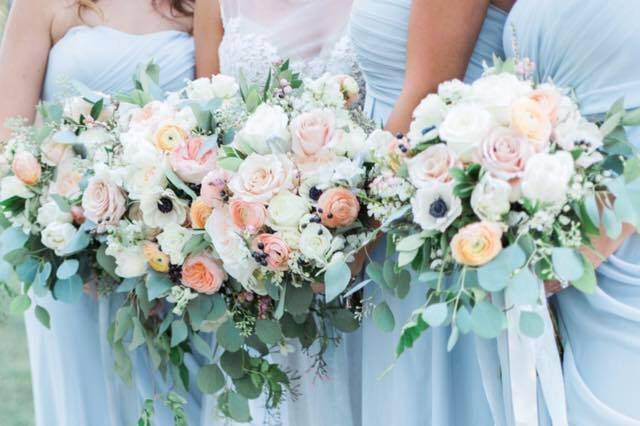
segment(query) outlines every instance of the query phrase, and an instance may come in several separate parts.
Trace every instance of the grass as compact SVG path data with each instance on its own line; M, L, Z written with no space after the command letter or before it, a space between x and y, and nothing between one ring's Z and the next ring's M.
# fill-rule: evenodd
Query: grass
M1 424L7 426L30 426L34 424L34 413L26 336L23 317L0 317L0 412Z

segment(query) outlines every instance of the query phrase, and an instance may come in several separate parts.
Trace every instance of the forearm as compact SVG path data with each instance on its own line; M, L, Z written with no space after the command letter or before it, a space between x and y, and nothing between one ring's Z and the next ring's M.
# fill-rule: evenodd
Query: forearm
M196 72L198 77L209 77L220 72L218 49L224 33L219 4L217 0L197 0L194 15L194 36L196 48Z

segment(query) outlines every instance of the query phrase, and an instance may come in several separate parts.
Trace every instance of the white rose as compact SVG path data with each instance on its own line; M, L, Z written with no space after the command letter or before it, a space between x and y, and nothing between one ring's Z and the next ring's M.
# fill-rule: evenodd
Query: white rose
M157 240L163 252L169 256L172 264L176 265L180 265L184 263L185 257L183 253L183 249L187 243L192 238L193 232L189 229L176 224L169 224L164 228L163 232L157 236Z
M233 97L239 91L239 86L234 78L226 75L218 74L220 75L213 75L211 79L205 78L200 78L188 83L187 90L187 95L191 100L206 101L216 98L222 98L224 99Z
M135 245L126 247L119 244L114 244L108 246L105 252L106 254L115 258L116 265L115 272L119 277L126 278L133 278L138 277L144 274L146 270L146 259L144 255L144 251L142 246Z
M470 162L474 152L484 138L489 132L494 124L490 113L484 108L476 104L461 104L452 107L439 129L440 137L458 156L463 162Z
M370 148L367 142L367 136L364 130L359 127L352 128L347 132L341 129L336 130L336 133L334 138L330 145L331 150L338 155L345 155L351 158L360 158L367 160L370 156L369 152Z
M393 134L386 130L376 129L369 136L367 140L367 145L368 145L373 157L385 160L393 143L396 138Z
M328 176L331 176L330 182L333 182L334 184L343 183L350 187L358 187L364 180L365 171L359 162L353 161L346 158L340 158L324 168L326 171ZM322 170L318 173L323 174Z
M300 239L301 235L300 231L296 228L285 228L275 233L275 235L283 240L288 247L294 250L298 250L300 247Z
M567 152L563 151L559 151L554 154L540 153L530 158L526 166L522 180L521 188L523 196L533 201L536 201L544 204L561 205L565 202L570 181L574 173L574 162L572 156Z
M457 102L468 97L471 92L471 88L472 87L457 79L452 80L441 83L438 87L438 94L444 101L449 102Z
M282 191L292 190L295 186L297 178L297 171L292 161L285 155L263 155L251 154L242 162L237 172L232 178L229 183L229 187L236 197L248 202L256 202L265 203L278 193Z
M471 205L474 212L480 219L491 222L500 222L503 216L510 211L510 199L512 188L510 184L502 180L494 178L487 172L473 190L471 198Z
M515 99L525 96L531 92L532 88L529 83L521 80L513 74L509 73L502 73L485 76L475 81L472 86L471 98L482 105L493 114L495 119L501 124L505 125L509 124L511 105Z
M0 182L0 201L6 200L12 197L17 197L26 199L31 198L35 195L22 181L15 176L11 175L3 178Z
M61 144L54 142L52 138L48 138L41 144L41 158L43 163L52 166L57 166L66 160L75 156L72 144Z
M127 168L128 175L124 183L129 194L129 198L133 200L139 200L144 196L153 193L161 192L167 184L166 173L167 167L165 161L162 160L154 164L131 166Z
M300 242L300 251L304 256L321 264L325 264L328 260L332 247L332 241L333 239L330 231L322 225L317 223L310 223L301 231Z
M569 121L559 124L555 130L554 135L554 139L560 148L566 151L572 151L575 149L581 149L585 152L576 160L576 165L583 168L586 168L603 159L601 154L597 150L603 146L603 137L601 132L597 125L582 119L575 121Z
M290 134L288 128L288 116L280 106L274 106L262 103L248 119L244 126L236 136L234 142L241 151L248 153L253 152L264 155L274 153L284 153L289 151L291 147L291 143Z
M37 214L37 221L41 226L45 227L52 223L56 222L61 223L72 223L72 215L68 212L64 212L60 209L55 201L52 200L45 203L39 207Z
M413 121L411 122L410 129L408 136L412 143L415 144L424 141L430 140L437 136L438 132L437 128L443 121L447 113L448 108L441 98L437 95L433 94L429 94L426 98L423 99L413 113Z
M186 202L178 198L174 192L170 189L166 189L161 192L146 194L140 199L140 207L143 214L144 222L147 226L154 228L155 227L163 228L171 224L181 224L185 222L187 215L187 206Z
M57 256L63 256L63 250L70 242L76 234L76 229L71 223L64 223L52 222L42 230L41 239L43 245L53 250Z
M306 199L286 191L278 194L269 201L268 208L268 212L267 225L276 230L293 229L297 228L303 216L309 213L310 206Z
M443 232L459 217L462 212L462 204L460 199L453 194L453 185L439 182L434 182L432 185L421 188L415 193L411 200L412 210L414 222L421 226L425 231L438 231Z

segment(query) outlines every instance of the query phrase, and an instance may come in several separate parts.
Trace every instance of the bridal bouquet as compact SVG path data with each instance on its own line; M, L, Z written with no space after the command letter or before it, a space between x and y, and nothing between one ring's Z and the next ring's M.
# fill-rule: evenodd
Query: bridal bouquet
M377 131L369 139L375 155L367 194L369 214L380 222L398 256L368 267L369 276L387 292L394 293L397 283L387 278L410 266L427 286L427 301L417 309L404 327L396 354L401 355L429 326L451 325L450 350L461 334L472 332L487 339L499 336L507 327L514 327L527 337L542 336L546 324L538 308L544 305L544 280L556 280L585 292L593 292L597 285L594 269L581 250L591 250L590 238L603 230L610 239L620 236L623 222L637 226L640 215L640 161L635 148L627 142L623 126L640 124L638 111L625 112L622 101L617 102L599 125L588 121L580 113L575 101L553 83L538 84L517 75L514 63L499 62L471 86L456 80L441 84L437 94L428 95L415 110L407 138ZM384 330L393 327L394 317L384 301L374 310L374 317Z

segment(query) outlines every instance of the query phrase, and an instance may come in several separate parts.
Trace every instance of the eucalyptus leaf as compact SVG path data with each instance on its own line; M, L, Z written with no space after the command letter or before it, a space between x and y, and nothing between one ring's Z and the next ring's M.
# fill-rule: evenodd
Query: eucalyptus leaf
M450 312L446 303L436 303L426 307L422 315L423 318L426 323L433 327L437 327L443 325L446 321Z
M341 294L347 287L351 279L351 271L348 265L344 261L332 262L329 266L328 266L324 275L325 293L327 303L329 303Z
M614 211L609 208L604 208L603 213L603 222L607 236L611 239L617 239L622 232L622 222L619 220Z
M232 319L227 319L218 329L216 335L217 340L221 347L231 352L235 352L239 350L244 342L244 340Z
M24 233L21 229L14 227L10 227L3 231L0 237L1 247L3 256L9 253L24 247L24 246L28 239L28 235Z
M296 287L292 285L288 285L287 287L285 299L285 311L286 311L294 315L298 315L307 313L313 298L313 291L309 285L304 285L300 287Z
M395 319L393 313L390 308L386 302L382 302L377 304L373 312L373 317L374 321L378 328L384 332L391 332L395 327Z
M520 315L519 326L522 333L527 336L533 338L538 338L544 334L544 322L540 315L534 312L523 311Z
M182 342L186 340L188 336L188 330L184 320L179 319L172 322L171 327L171 347L174 347L178 345Z
M259 382L259 385L257 385L251 375L246 375L240 378L233 381L236 391L247 399L252 400L258 398L262 393L262 389L261 376L256 374L255 376Z
M40 323L44 326L49 329L50 327L50 316L47 310L43 307L39 305L36 305L35 308L34 312L36 317Z
M208 361L212 361L212 350L210 346L199 334L194 332L191 336L191 342L196 351L201 355Z
M20 315L24 313L31 305L31 300L28 295L22 294L17 296L11 301L10 306L10 313L13 315Z
M354 316L352 312L347 309L338 309L332 313L331 317L334 325L337 329L343 332L349 333L354 331L358 329L360 325L358 321Z
M581 277L577 279L572 281L571 284L579 290L585 293L589 294L593 294L597 288L597 279L593 265L584 255L581 255L582 260L583 264L584 272Z
M225 384L225 380L224 375L219 367L213 363L202 367L197 374L197 384L199 389L205 394L215 394L223 388Z
M488 301L484 301L475 305L471 314L472 324L472 330L480 337L489 339L498 337L506 327L506 317L504 313Z
M149 269L146 282L147 286L149 300L151 301L161 297L167 294L170 290L173 285L167 274L163 274Z
M225 351L222 355L220 359L220 364L223 370L233 379L237 379L245 375L245 370L249 365L248 359L249 357L244 350L236 351L235 352Z
M451 330L447 345L447 351L449 352L453 349L459 338L460 332L458 328L454 326Z
M65 280L70 278L75 275L78 271L79 267L79 261L76 259L68 259L61 263L56 272L56 277L60 280Z
M415 250L411 251L403 251L399 252L398 257L398 266L401 267L408 265L415 259L419 252L419 248Z
M472 330L472 322L471 315L468 309L464 306L460 306L457 311L455 319L455 323L457 327L463 334L466 334Z
M572 281L579 279L584 273L584 267L581 256L574 249L566 248L554 248L552 251L552 260L554 271L561 280Z
M229 414L231 418L239 422L247 422L251 421L251 418L248 401L245 397L235 392L230 392L228 398L228 408Z
M526 262L526 256L523 250L519 245L513 244L499 253L497 257L490 262L478 268L477 273L480 286L484 289L491 292L503 290L507 285L511 276Z
M74 275L66 279L57 280L53 289L53 294L56 299L66 303L75 303L79 301L83 293L83 281L78 275Z
M529 305L534 304L538 301L540 289L537 277L527 268L523 268L512 278L509 285L506 290L508 299L516 305Z
M425 241L425 235L421 234L414 234L404 238L397 243L396 248L398 251L405 252L411 252L416 251L421 248Z
M366 273L368 277L376 283L380 285L386 286L384 281L382 265L374 261L373 261L367 265L366 269Z
M282 338L282 330L279 323L275 321L271 320L264 320L260 319L256 321L255 332L259 339L267 345L274 345L279 342Z

